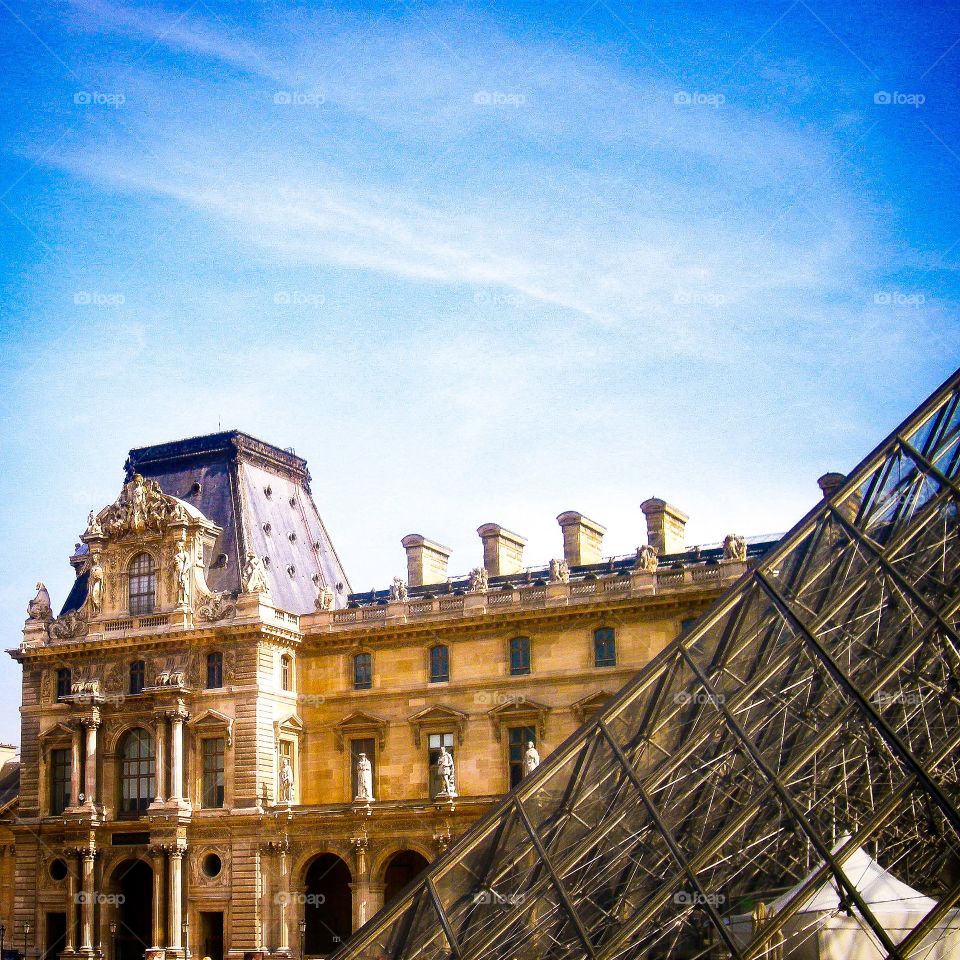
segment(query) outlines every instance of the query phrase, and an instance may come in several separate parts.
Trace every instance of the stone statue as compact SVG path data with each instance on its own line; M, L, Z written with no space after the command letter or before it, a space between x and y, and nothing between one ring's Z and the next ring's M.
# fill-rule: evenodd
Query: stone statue
M723 557L725 560L746 561L747 557L747 544L745 538L738 534L728 534L725 538L723 544Z
M366 754L361 752L358 756L356 768L357 780L357 793L355 798L355 802L360 802L369 803L374 801L372 778L372 765Z
M325 588L321 589L315 601L315 605L316 609L325 611L333 608L334 600L334 596L333 592Z
M455 768L453 756L447 752L446 747L441 747L437 762L437 768L438 774L442 782L442 788L436 798L453 798L457 797L455 781Z
M392 601L400 601L402 602L407 600L408 592L406 583L400 577L394 577L389 592L389 599Z
M29 619L45 621L49 621L53 619L50 597L48 591L43 582L38 582L36 585L37 593L35 597L28 605L28 615Z
M281 762L281 766L279 776L279 797L282 802L291 803L293 796L294 773L289 758L284 756Z
M549 578L550 582L556 582L565 583L569 582L570 576L569 565L565 559L551 559L549 567Z
M102 511L102 522L95 518L87 532L91 535L112 537L123 536L129 533L140 534L150 530L161 534L171 522L184 522L187 518L186 510L175 498L165 495L156 480L146 479L139 474L134 474L124 486L116 502Z
M85 536L92 537L98 537L102 535L102 529L94 511L90 511L88 518L88 525Z
M263 560L252 551L248 551L242 572L242 582L244 593L270 593Z
M184 605L188 604L190 572L190 564L183 539L178 541L174 558L174 568L177 587L177 605Z
M656 548L649 544L637 548L634 565L636 569L649 573L656 572L658 564L658 556Z
M104 587L104 571L98 554L92 554L88 577L88 593L91 615L95 617L99 616L103 607Z
M470 571L469 580L468 592L473 593L484 592L488 590L488 575L485 567L477 567Z
M528 741L526 750L523 759L523 768L524 776L531 774L540 764L541 761L540 756L532 741Z

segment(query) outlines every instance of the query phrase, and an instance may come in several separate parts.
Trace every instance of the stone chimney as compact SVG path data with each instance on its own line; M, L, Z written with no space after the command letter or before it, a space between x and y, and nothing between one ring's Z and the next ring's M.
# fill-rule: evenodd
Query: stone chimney
M526 543L526 539L494 523L488 523L479 527L477 531L483 543L483 564L489 576L509 575L523 569L523 549Z
M684 552L685 546L685 528L688 516L675 507L658 498L650 498L641 504L641 509L645 515L647 527L647 542L656 549L660 556Z
M418 534L411 534L404 537L401 542L407 554L407 586L414 587L445 582L447 578L447 568L451 549L428 539Z
M844 474L833 472L828 472L820 477L817 482L819 487L823 494L823 498L827 500L831 499L847 480Z
M576 511L568 511L559 515L557 519L563 534L564 559L571 566L594 564L602 561L602 544L605 528Z

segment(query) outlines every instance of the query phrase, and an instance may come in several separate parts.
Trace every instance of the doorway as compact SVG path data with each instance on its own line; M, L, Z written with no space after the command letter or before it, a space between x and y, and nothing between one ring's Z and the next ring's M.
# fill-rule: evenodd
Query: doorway
M202 956L211 960L223 960L224 946L224 915L222 911L200 911L200 929Z
M352 911L351 874L345 862L334 854L327 853L318 857L312 862L305 875L304 919L306 923L304 938L304 953L311 955L330 955L348 939L352 931Z
M44 960L56 960L57 955L65 948L66 940L66 912L47 912L46 917L46 930Z
M130 859L120 863L113 872L111 886L117 896L117 930L113 938L111 960L142 960L151 945L152 929L153 869L143 860Z

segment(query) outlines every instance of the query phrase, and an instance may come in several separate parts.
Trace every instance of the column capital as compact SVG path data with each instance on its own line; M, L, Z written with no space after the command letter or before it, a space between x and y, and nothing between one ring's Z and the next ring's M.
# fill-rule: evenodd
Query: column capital
M77 723L87 731L94 730L94 731L100 726L101 722L99 716L88 716L84 717L78 718Z
M186 722L190 717L189 711L182 707L178 707L165 711L166 717L172 722Z

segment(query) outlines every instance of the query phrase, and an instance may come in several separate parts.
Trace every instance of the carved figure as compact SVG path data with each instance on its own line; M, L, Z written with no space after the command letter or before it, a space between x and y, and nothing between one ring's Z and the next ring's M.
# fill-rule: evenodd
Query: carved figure
M48 634L51 640L57 640L80 639L88 633L88 626L84 612L80 610L71 611L56 619L51 621L48 626Z
M90 537L97 537L102 536L103 531L101 526L94 511L90 511L88 518L88 525L85 536Z
M104 588L104 571L98 554L92 554L90 563L88 581L88 596L91 614L94 617L99 616L103 606Z
M322 589L319 593L315 601L315 607L319 610L328 610L332 609L334 601L334 596L333 592L327 589Z
M28 605L28 615L29 619L45 621L49 622L53 618L50 597L48 591L43 582L38 582L36 586L37 592L36 596Z
M656 548L649 544L647 544L637 548L634 565L636 569L649 573L656 572L658 564L658 556Z
M372 781L372 765L366 754L361 752L358 756L356 768L357 778L357 794L355 798L355 802L364 802L368 803L374 801Z
M738 534L728 534L725 538L723 544L723 557L727 560L745 561L747 558L747 544L745 538Z
M477 567L470 571L468 591L472 593L485 592L488 588L488 575L485 567Z
M174 568L177 587L177 605L184 605L188 604L190 572L191 570L190 563L183 538L177 542L176 552L174 556Z
M102 534L109 537L122 536L129 533L140 534L150 530L161 534L170 523L186 521L187 516L185 508L174 498L164 494L156 480L147 480L139 474L134 474L130 481L125 484L116 502L101 512L103 520L94 519L94 525L99 527Z
M94 696L99 695L99 681L93 678L80 676L74 679L71 685L71 695Z
M245 593L269 593L269 587L262 558L258 557L254 552L248 550L242 572L242 584Z
M551 559L549 567L549 578L550 582L558 582L565 583L569 582L570 576L569 565L565 559Z
M392 601L406 601L408 596L407 584L400 577L394 577L390 587L389 598Z
M288 757L283 756L279 776L279 799L283 802L289 803L292 801L294 780L294 776L292 766Z
M447 752L446 747L441 747L440 753L437 760L437 767L438 773L443 785L441 790L437 795L438 798L455 798L457 794L455 782L455 768L453 756Z
M533 772L540 764L541 758L532 741L528 741L526 750L523 759L523 770L525 776Z
M225 591L220 593L209 595L203 599L196 611L197 619L211 621L217 621L231 617L236 614L236 605L233 595Z

